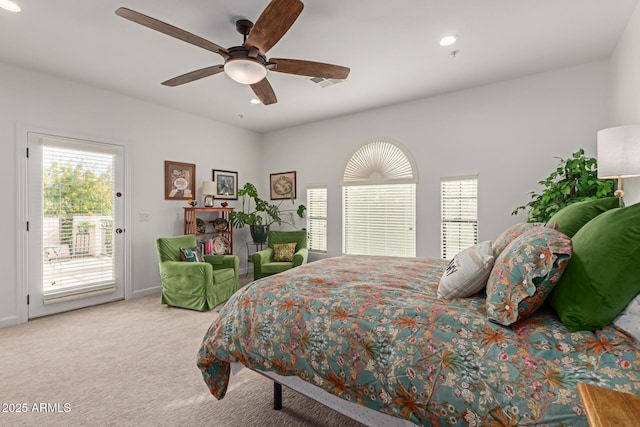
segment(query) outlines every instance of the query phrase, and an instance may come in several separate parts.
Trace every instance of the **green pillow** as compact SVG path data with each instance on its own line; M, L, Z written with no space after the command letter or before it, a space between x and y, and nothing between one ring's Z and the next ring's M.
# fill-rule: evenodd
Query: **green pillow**
M579 229L592 219L606 211L619 207L619 199L615 197L609 197L600 199L583 201L571 204L563 208L552 216L546 225L557 229L569 237L573 237Z
M614 319L640 291L640 203L628 207L612 209L595 217L580 229L573 238L573 256L559 282L549 296L548 301L558 314L563 324L572 331L585 330L595 330L610 324Z

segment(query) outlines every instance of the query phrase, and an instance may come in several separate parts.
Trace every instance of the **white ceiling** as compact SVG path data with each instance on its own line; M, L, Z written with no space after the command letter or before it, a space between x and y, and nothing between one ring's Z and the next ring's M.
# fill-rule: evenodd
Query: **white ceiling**
M267 106L249 104L253 94L250 89L221 74L173 88L160 85L162 81L199 68L222 63L220 56L118 17L113 11L124 6L171 24L226 47L242 45L242 37L235 29L235 21L241 17L255 21L267 4L268 0L14 0L22 7L20 14L0 10L0 61L53 74L256 131L265 132L350 113L609 57L639 0L304 0L305 7L295 24L267 56L311 60L347 66L352 70L346 82L324 88L303 77L271 72L268 77L278 98L278 104ZM439 37L449 33L459 34L460 41L450 49L438 46ZM455 49L460 51L455 59L449 52Z

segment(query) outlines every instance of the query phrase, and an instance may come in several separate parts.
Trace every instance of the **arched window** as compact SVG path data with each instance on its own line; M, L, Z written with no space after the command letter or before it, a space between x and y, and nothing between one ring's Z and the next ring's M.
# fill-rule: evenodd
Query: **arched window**
M416 212L416 185L418 178L415 162L408 150L399 143L388 139L378 139L364 144L352 153L345 166L342 183L343 189L343 253L348 254L396 256L412 257L416 255L416 236L415 232Z

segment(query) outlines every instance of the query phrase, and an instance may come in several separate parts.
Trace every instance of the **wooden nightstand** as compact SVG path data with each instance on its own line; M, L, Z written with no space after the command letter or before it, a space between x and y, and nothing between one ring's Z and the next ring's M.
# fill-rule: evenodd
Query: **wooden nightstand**
M640 426L640 396L616 391L582 383L578 383L577 388L582 401L584 405L588 421L591 427L603 427L607 426L624 427L635 427Z

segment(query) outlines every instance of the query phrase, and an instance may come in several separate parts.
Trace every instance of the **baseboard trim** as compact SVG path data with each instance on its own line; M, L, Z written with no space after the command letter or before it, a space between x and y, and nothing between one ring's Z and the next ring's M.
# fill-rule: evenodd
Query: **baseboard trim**
M2 328L16 325L20 323L17 316L10 316L12 317L8 317L0 319L0 328Z
M157 294L160 294L162 290L161 286L155 286L157 287L153 287L140 290L136 290L132 292L131 297L134 298L139 298Z

